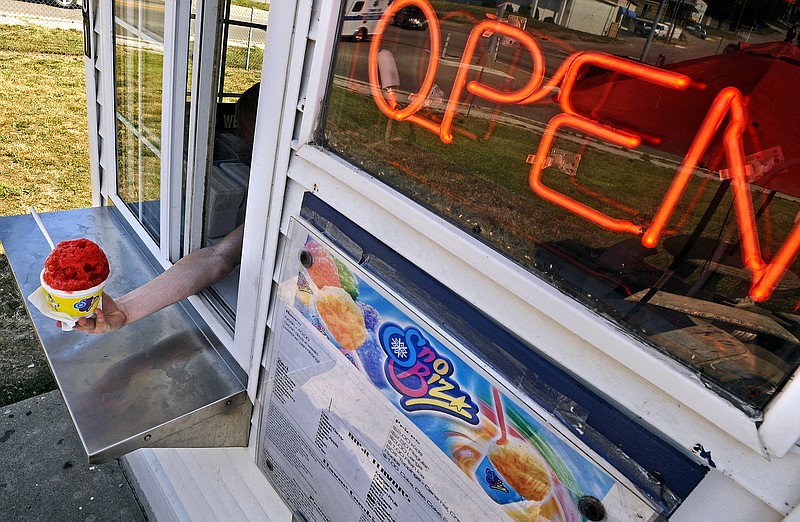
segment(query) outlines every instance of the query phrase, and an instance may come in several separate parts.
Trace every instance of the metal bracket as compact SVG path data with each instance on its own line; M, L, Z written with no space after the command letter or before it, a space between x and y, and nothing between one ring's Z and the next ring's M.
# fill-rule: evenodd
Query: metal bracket
M442 89L436 84L434 84L422 105L423 108L427 108L433 110L440 110L444 109L446 104L445 101L446 95ZM416 93L409 93L408 96L409 101L414 101L419 95Z
M581 154L568 152L557 148L553 148L545 159L542 169L553 166L562 172L575 177L581 158ZM528 155L526 163L530 164L534 163L535 155Z
M769 172L777 165L784 161L784 157L780 146L776 146L771 148L760 151L745 157L745 165L747 180L749 183L757 180ZM730 169L719 169L720 180L730 179Z

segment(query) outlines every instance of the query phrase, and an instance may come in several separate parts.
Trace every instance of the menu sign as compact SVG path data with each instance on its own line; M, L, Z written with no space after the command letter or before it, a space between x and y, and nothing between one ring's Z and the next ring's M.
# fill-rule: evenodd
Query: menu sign
M611 468L557 431L551 422L520 400L465 350L430 325L372 277L299 222L293 220L274 319L259 438L258 465L293 509L309 520L410 521L528 520L562 522L586 520L647 520L656 518L653 508L613 475Z

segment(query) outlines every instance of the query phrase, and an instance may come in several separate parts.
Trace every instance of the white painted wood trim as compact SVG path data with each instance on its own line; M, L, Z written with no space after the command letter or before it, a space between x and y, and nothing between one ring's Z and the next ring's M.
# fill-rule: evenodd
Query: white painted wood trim
M174 9L165 9L164 26L164 57L162 75L162 87L161 164L160 251L164 257L175 263L180 257L180 237L183 226L181 211L183 195L183 181L184 157L183 150L186 90L188 66L189 28L191 2L177 2Z
M252 520L267 522L291 521L291 513L278 494L257 467L245 448L228 449L142 449L128 455L125 459L136 480L136 487L144 496L157 520L194 522L207 521Z
M782 457L793 448L797 446L800 438L800 368L795 373L779 394L771 400L764 414L764 420L758 432L761 436L768 451L775 456Z
M115 192L118 184L116 115L114 45L114 38L98 38L98 48L99 58L98 63L99 87L97 91L98 101L101 107L100 121L98 123L98 131L101 137L99 164L101 169L100 191L102 197L107 198ZM99 32L104 35L112 35L114 30L113 0L100 0L99 13Z
M158 460L151 449L141 449L127 455L121 459L123 465L133 480L133 486L137 493L137 497L147 512L148 518L153 516L160 522L175 522L188 520L188 515L183 508L177 493L164 473Z
M307 190L312 190L334 208L345 209L348 217L467 300L538 349L557 364L582 378L587 384L689 454L698 442L711 453L718 470L778 512L787 513L800 501L800 482L795 480L800 466L800 454L791 453L780 459L767 457L753 420L705 387L688 369L642 345L568 297L514 265L454 227L336 156L313 146L300 146L291 165L290 178ZM296 212L295 207L287 208L285 214Z
M197 2L195 22L195 32L192 67L191 104L189 124L187 159L186 200L187 213L185 217L183 255L187 255L201 247L203 224L203 206L207 173L211 166L209 160L213 153L213 130L210 125L217 101L216 90L218 83L217 47L216 43L219 24L221 2L217 0ZM184 137L181 129L180 138Z
M243 260L240 270L239 290L233 354L248 372L248 394L254 403L256 397L268 315L270 307L272 276L277 257L278 228L283 210L283 199L297 104L312 8L312 0L302 0L298 2L274 2L270 9L270 22L266 37L265 54L263 70L271 72L262 76L255 133L255 142L245 220Z
M670 522L778 522L783 517L779 513L761 502L756 497L744 490L729 478L713 470L670 518Z
M100 166L100 149L99 120L100 116L98 108L99 88L100 88L99 73L96 67L101 55L98 48L102 39L96 38L97 33L95 29L96 23L95 17L97 13L95 7L99 8L100 1L85 0L82 8L86 8L89 21L88 35L84 34L84 38L88 38L91 46L91 57L84 57L85 82L87 106L87 121L90 164L91 202L92 206L100 206L102 201L100 190L101 171Z

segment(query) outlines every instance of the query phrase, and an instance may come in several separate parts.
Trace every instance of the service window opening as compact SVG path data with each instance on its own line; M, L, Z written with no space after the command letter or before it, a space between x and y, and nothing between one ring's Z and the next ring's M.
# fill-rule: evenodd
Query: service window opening
M750 102L744 110L744 95L752 85L729 67L737 61L761 68L776 60L771 44L741 47L726 53L658 68L599 52L586 52L537 37L537 22L498 9L499 22L478 18L458 3L390 2L370 30L371 40L353 39L345 13L332 72L321 144L454 224L641 341L644 349L658 350L691 368L715 391L755 417L796 370L800 361L798 300L797 221L800 191L793 179L797 153L797 119L789 112ZM403 18L411 8L423 11L425 23L403 24ZM715 127L703 122L708 113Z
M186 20L179 20L165 32L165 3L147 0L114 4L114 33L117 151L117 196L163 252L178 252L175 262L185 253L216 243L243 223L248 184L261 69L263 60L268 6L244 7L223 1L218 8L223 12L220 24L212 30L214 53L203 52L203 56L215 56L218 63L194 63L200 45L207 45L208 33L196 39L197 4L193 3ZM183 142L179 145L162 134L164 115L174 113L167 105L180 103L180 96L171 98L166 94L174 87L164 88L165 68L177 63L175 75L186 81L185 114L174 121L182 130ZM231 327L235 316L239 269L204 292ZM180 212L173 217L174 223L163 223L165 198L170 190L180 191ZM166 50L178 54L185 48L187 56L165 56L165 35L186 41ZM182 169L172 169L161 162L170 146L170 157L183 157ZM213 100L192 99L195 92L209 93ZM210 103L209 116L203 121L203 105ZM176 232L165 239L161 232L169 227ZM193 182L194 196L187 187L187 180L199 178ZM193 82L192 73L198 70L202 72ZM187 225L190 217L200 226ZM187 168L194 168L193 176L187 176ZM198 150L206 146L211 143L211 151Z

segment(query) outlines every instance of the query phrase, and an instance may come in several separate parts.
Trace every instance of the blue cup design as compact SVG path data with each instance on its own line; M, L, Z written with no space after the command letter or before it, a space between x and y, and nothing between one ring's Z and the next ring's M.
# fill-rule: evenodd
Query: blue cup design
M526 500L505 481L495 467L487 454L480 462L475 471L476 478L483 489L497 504L506 504L524 501Z

